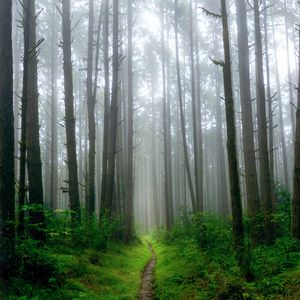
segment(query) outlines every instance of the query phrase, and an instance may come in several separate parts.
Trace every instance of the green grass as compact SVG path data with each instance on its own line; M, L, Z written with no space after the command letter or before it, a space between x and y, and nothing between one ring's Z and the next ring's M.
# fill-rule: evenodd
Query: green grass
M210 300L208 299L231 300L296 300L300 299L300 268L299 253L295 252L293 258L292 253L287 258L285 253L279 251L280 247L277 244L269 248L265 247L259 248L253 253L252 262L256 278L253 282L248 283L243 280L234 259L233 254L230 250L217 253L201 249L194 240L187 237L182 237L174 239L164 240L158 237L153 237L151 241L157 256L157 263L155 271L155 294L157 299L165 300L170 299L174 300L191 299Z
M66 254L62 253L50 254L56 257L64 279L64 283L56 288L47 289L24 282L13 282L12 287L15 293L19 293L19 296L13 295L7 296L7 300L26 300L30 299L35 300L70 300L84 299L93 300L124 300L137 299L141 282L141 275L144 268L151 255L144 239L132 245L128 246L121 244L111 243L105 252L97 252L93 250L84 250L81 254L76 253ZM17 292L16 287L20 289Z

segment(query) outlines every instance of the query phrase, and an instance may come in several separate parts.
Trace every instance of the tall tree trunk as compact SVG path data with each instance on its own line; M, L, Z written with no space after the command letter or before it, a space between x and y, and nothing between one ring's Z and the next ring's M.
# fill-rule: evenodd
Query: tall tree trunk
M249 54L248 28L247 21L246 3L245 0L236 0L237 12L238 33L239 63L240 98L241 100L242 120L243 142L243 149L245 169L246 197L249 218L254 217L259 213L260 209L258 186L255 155L253 122L252 105L250 82L250 74L249 67L250 63ZM250 233L253 240L257 240L257 228L253 228L251 223Z
M28 181L29 191L29 203L33 205L40 205L38 209L30 209L29 213L30 219L29 221L31 225L30 230L30 235L37 240L44 241L45 235L43 230L44 226L43 201L42 170L39 134L39 121L38 98L37 69L37 49L38 45L36 41L36 25L35 4L35 0L24 0L23 4L25 21L24 24L24 39L28 37L28 42L25 44L24 51L28 55L27 66L24 65L24 71L28 73L23 75L26 79L23 98L26 98L26 136L27 158Z
M296 123L295 147L294 154L295 154L294 169L293 191L292 208L292 237L296 239L300 240L300 55L299 53L298 72L298 79L297 100ZM299 47L300 45L300 30L299 32Z
M268 107L268 125L269 129L268 134L269 140L269 159L270 177L272 193L272 207L274 212L276 209L275 189L274 172L274 135L273 104L273 98L271 95L271 81L270 70L269 47L269 38L267 18L267 11L268 7L266 1L264 0L263 5L264 3L264 32L265 36L264 39L265 43L265 47L264 51L265 51L266 74L267 101Z
M166 227L168 231L173 225L173 213L172 215L173 206L172 191L170 187L171 174L169 172L170 170L169 165L170 161L168 159L169 152L168 131L167 103L166 78L166 62L165 39L165 33L164 35L165 27L165 7L162 0L161 3L161 37L162 73L162 81L163 93L162 97L163 111L163 143L164 151L163 155L164 163L164 179L163 177L164 185L165 208L166 222Z
M12 33L12 1L0 0L0 7L0 89L0 280L8 267L8 262L9 254L14 254L15 231L14 227L15 211L14 160L14 125L13 102L13 68Z
M220 94L221 84L221 80L220 75L216 73L216 113L216 120L217 142L217 150L218 182L218 187L219 191L218 192L219 197L218 197L221 208L222 215L227 216L229 213L228 184L226 179L227 177L227 171L225 159L225 152L223 140L222 112L221 99Z
M57 142L58 137L57 130L57 64L57 48L56 50L57 36L56 32L57 27L56 24L57 24L55 16L56 7L55 6L55 1L52 1L52 36L51 59L51 63L52 61L51 68L51 152L50 183L50 208L54 210L58 208L58 197L57 193L58 187L58 157Z
M288 1L284 0L284 15L285 31L286 45L286 49L288 73L289 94L291 104L294 104L294 99L292 83L292 76L290 58L290 50L289 52L290 46L289 41L288 22L287 3L287 2ZM292 132L292 136L294 140L295 134L295 114L294 107L295 106L291 105L291 114Z
M73 88L72 60L71 59L71 29L70 6L70 0L64 0L62 3L62 14L63 52L64 87L65 91L65 123L66 129L67 151L68 178L70 209L74 212L72 215L72 221L74 225L78 222L80 222L80 204L79 199L78 178L76 146L75 131L74 101Z
M168 184L168 188L169 210L169 219L173 226L174 220L174 205L173 190L172 157L172 151L171 128L171 99L172 101L171 94L171 79L170 81L171 72L169 48L169 40L170 28L171 27L167 26L166 45L165 51L169 54L165 55L166 59L166 102L166 134L167 158L166 156L167 164ZM167 13L164 15L167 16Z
M87 71L87 78L86 82L87 94L88 125L89 144L88 165L88 170L87 177L88 177L87 184L88 182L87 190L88 188L87 197L87 212L91 215L94 213L95 209L95 146L96 133L95 124L95 99L93 96L93 77L92 79L93 71L93 47L94 39L93 41L94 13L94 0L89 0L89 13L88 36L88 48Z
M103 139L103 143L102 166L102 172L101 195L101 203L100 208L101 206L100 214L102 215L105 211L109 209L109 203L106 203L105 196L106 198L107 182L107 173L108 151L108 142L109 134L108 136L109 126L109 121L110 93L109 88L110 84L109 63L109 4L108 0L104 0L103 8L104 10L103 35L103 49L104 71L104 79L105 83L104 92L104 118Z
M195 70L194 47L194 32L193 4L192 0L190 0L190 14L189 18L190 22L190 29L189 27L190 35L190 49L191 71L191 87L192 109L193 136L194 156L194 163L195 185L195 194L196 208L198 212L203 212L203 183L199 181L202 179L200 175L202 172L202 166L199 155L199 148L198 125L198 114L196 94L196 81Z
M258 0L254 0L255 29L256 64L256 90L257 112L258 134L259 157L260 165L261 196L261 200L265 221L265 241L267 244L271 244L274 238L273 227L271 220L272 208L272 191L270 171L269 160L267 131L266 110L266 103L263 68L263 58L262 43L260 19L260 13L259 2Z
M118 84L119 60L119 0L113 0L113 43L112 72L112 90L110 112L109 136L108 143L107 178L106 187L106 191L104 199L104 207L108 209L108 213L111 214L113 209L113 204L115 185L115 179L116 145L117 136L118 118L118 90L119 82Z
M275 38L274 22L272 17L273 44L274 43L275 70L276 83L277 89L277 94L279 113L279 120L280 140L282 152L282 157L284 176L284 183L288 188L289 186L289 179L288 164L287 151L285 134L284 125L283 115L282 98L280 82L278 66L278 53Z
M196 85L196 97L197 119L197 128L198 150L198 164L197 162L198 173L199 191L200 211L204 211L204 206L203 201L204 197L203 186L203 155L202 120L202 111L201 90L200 65L199 44L198 19L198 2L195 0L194 7L196 14L196 20L195 25L196 29L195 38L196 63L196 76L197 80ZM224 195L224 201L227 199ZM225 202L227 205L228 201Z
M189 189L192 205L193 211L196 212L197 208L195 194L193 186L189 157L187 143L184 112L183 102L182 89L181 76L180 69L179 52L178 29L178 15L179 11L178 6L178 0L175 0L175 37L176 59L176 64L177 80L178 96L180 112L180 116L182 136L183 140L184 158L185 166L186 170Z
M128 0L128 14L127 18L128 26L128 84L128 140L127 175L127 180L126 185L127 191L126 195L127 197L126 202L125 227L125 241L128 242L130 241L133 235L133 211L134 189L133 166L133 103L133 81L132 58L133 55L132 50L132 36L133 32L132 23L132 0Z
M224 53L225 61L224 59L223 73L224 81L225 103L226 113L227 135L227 144L228 158L230 182L231 203L232 207L233 229L234 245L237 255L239 265L244 272L248 272L248 263L245 256L244 231L243 224L242 204L241 201L240 184L238 166L238 157L236 147L236 139L235 116L232 81L230 50L229 30L228 25L228 20L226 4L226 0L221 0L222 21L223 31Z
M154 227L158 227L160 223L159 205L158 192L157 175L158 177L157 168L157 164L156 159L157 161L156 150L156 136L155 138L156 132L156 122L157 122L156 118L156 114L154 102L154 77L152 74L152 161L153 159L152 168L152 186L153 196L154 216Z

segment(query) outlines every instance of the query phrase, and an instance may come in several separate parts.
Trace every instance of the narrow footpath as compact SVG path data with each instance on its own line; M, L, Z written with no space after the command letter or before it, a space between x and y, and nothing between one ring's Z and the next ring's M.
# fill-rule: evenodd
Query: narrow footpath
M156 256L152 246L148 241L148 247L152 254L150 261L149 261L144 270L142 276L142 281L140 293L139 300L152 300L154 299L153 282L153 277L154 269L156 262Z

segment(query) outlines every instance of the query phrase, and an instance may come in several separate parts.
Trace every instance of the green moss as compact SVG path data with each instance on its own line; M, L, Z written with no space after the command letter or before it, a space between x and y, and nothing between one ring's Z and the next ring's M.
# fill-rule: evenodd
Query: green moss
M32 299L39 300L45 299L52 300L57 300L61 299L68 300L84 299L89 300L107 300L122 299L124 300L137 299L141 282L141 275L145 265L150 258L151 254L145 241L141 241L129 246L122 244L113 243L103 252L97 252L94 250L84 250L81 255L69 254L53 254L59 265L62 271L65 281L62 286L51 289L47 289L22 282L23 287L16 296L15 291L11 291L11 295L6 297L9 300L21 299L26 300Z
M189 236L180 234L174 237L170 232L163 239L160 234L151 239L155 251L157 255L157 265L155 271L155 294L157 299L165 300L170 299L191 299L246 300L290 300L300 299L300 270L299 251L293 242L285 241L278 239L275 245L270 247L262 246L257 248L252 252L251 265L256 279L252 283L245 282L242 278L235 261L234 256L232 251L225 251L221 252L217 249L204 249L199 246L196 240Z

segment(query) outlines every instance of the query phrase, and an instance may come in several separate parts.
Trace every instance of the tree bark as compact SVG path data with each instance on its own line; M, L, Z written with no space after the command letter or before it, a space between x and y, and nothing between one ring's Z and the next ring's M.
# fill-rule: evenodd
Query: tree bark
M39 127L38 93L37 74L37 49L38 45L36 39L36 25L35 4L35 0L24 0L23 4L25 21L24 22L24 39L28 38L23 51L28 54L27 66L24 65L24 71L28 73L23 76L27 79L24 88L25 95L22 97L26 99L26 139L27 161L28 178L29 200L29 204L40 206L37 208L31 208L29 211L30 233L31 237L42 242L45 240L44 225L43 200L42 171L41 154L40 150Z
M104 0L104 11L103 34L103 49L104 71L104 79L105 83L104 92L104 118L103 139L103 143L102 166L102 172L101 195L101 206L100 215L106 212L105 211L109 209L110 205L105 201L107 186L107 170L108 156L109 122L110 93L109 88L110 83L109 64L109 4L108 0Z
M126 187L127 191L126 196L126 202L125 227L125 241L128 242L132 239L133 235L133 212L134 190L133 165L133 110L133 81L132 58L133 54L132 45L133 47L132 40L133 31L132 16L132 0L128 0L128 14L127 18L128 26L128 85L128 133L127 140L128 154L127 161L127 178Z
M87 71L87 78L86 82L87 94L88 123L89 146L88 161L88 178L87 182L88 184L87 188L88 190L86 207L87 205L87 211L89 215L93 214L95 210L95 152L96 154L95 145L96 138L95 117L95 99L93 96L93 47L94 39L93 41L94 13L94 0L89 0L89 12L88 35L88 48Z
M196 206L197 212L203 212L203 185L201 173L203 172L202 163L199 151L200 145L199 146L198 123L198 116L197 101L200 97L196 93L196 79L195 70L194 47L194 24L193 19L194 21L193 14L193 4L192 0L190 0L190 18L189 16L190 24L190 49L191 71L191 87L192 109L193 136L194 156L194 163L195 185L195 194ZM198 70L200 65L197 65Z
M52 36L51 59L52 63L51 68L51 156L50 179L50 208L53 210L58 208L58 197L57 193L58 187L58 153L57 146L58 148L57 141L58 137L57 130L57 64L57 51L56 47L57 39L56 31L57 27L56 24L55 11L56 11L55 4L55 0L52 3Z
M185 120L183 104L182 88L180 68L179 53L178 29L178 15L179 11L178 6L178 0L175 0L175 37L176 59L176 66L177 80L178 96L180 113L181 129L183 141L184 159L187 176L188 183L190 195L191 196L192 208L195 213L197 211L197 207L194 189L193 186L189 157L187 145L187 141L185 124Z
M119 0L113 0L113 43L112 72L112 90L110 112L109 136L108 143L107 178L106 187L106 191L104 199L104 207L108 210L108 214L111 215L113 212L113 204L115 185L115 179L116 145L117 136L118 118L118 90L119 82L118 84L119 60Z
M79 196L78 181L77 158L76 150L75 127L74 105L73 84L72 64L71 55L71 29L70 6L70 0L64 0L62 3L62 14L63 52L64 87L65 91L65 124L66 128L67 150L68 181L69 189L69 194L70 208L72 212L72 222L75 226L76 222L80 222L80 207Z
M163 179L164 183L165 210L166 222L166 229L169 230L173 225L173 206L172 191L171 182L172 174L170 174L170 161L167 155L171 155L170 150L170 144L168 138L168 120L167 101L166 78L166 62L165 39L165 33L164 35L165 27L165 6L161 0L161 40L162 72L162 83L163 93L162 97L163 117L163 145L164 149L163 153L164 167L164 175Z
M15 232L14 226L15 216L15 210L14 159L14 124L13 101L13 66L12 33L12 1L2 0L0 2L0 91L0 280L8 269L8 264L9 254L14 254Z
M224 53L225 61L224 59L223 73L224 81L225 103L226 113L227 135L227 146L229 170L231 202L232 207L233 229L234 245L237 255L238 262L243 272L248 272L248 262L245 255L244 232L242 206L241 200L240 185L238 166L238 157L236 147L236 139L235 116L232 81L230 50L229 30L228 25L228 20L226 4L226 0L221 0L222 21L223 31Z
M249 67L250 63L249 54L248 28L247 21L246 3L245 0L236 0L237 12L238 34L239 77L240 85L240 93L242 117L243 148L245 171L246 194L248 215L251 218L256 216L260 211L259 195L258 186L256 164L254 142L253 117L252 108L252 104L250 84L250 74ZM257 240L257 228L253 228L253 224L251 224L250 233L253 240Z
M260 167L261 195L262 208L264 213L265 239L266 244L271 244L274 239L273 226L271 221L272 207L272 191L269 160L267 131L266 110L266 103L264 79L263 66L263 58L262 43L260 19L260 14L259 1L255 0L254 3L255 27L256 67L256 90L257 112L258 134L259 155Z
M292 210L292 231L291 233L293 238L300 240L300 55L299 53L298 72L298 79L297 100L296 123L295 148L294 153L295 154L294 169L293 189ZM299 47L300 45L300 30L299 32Z

